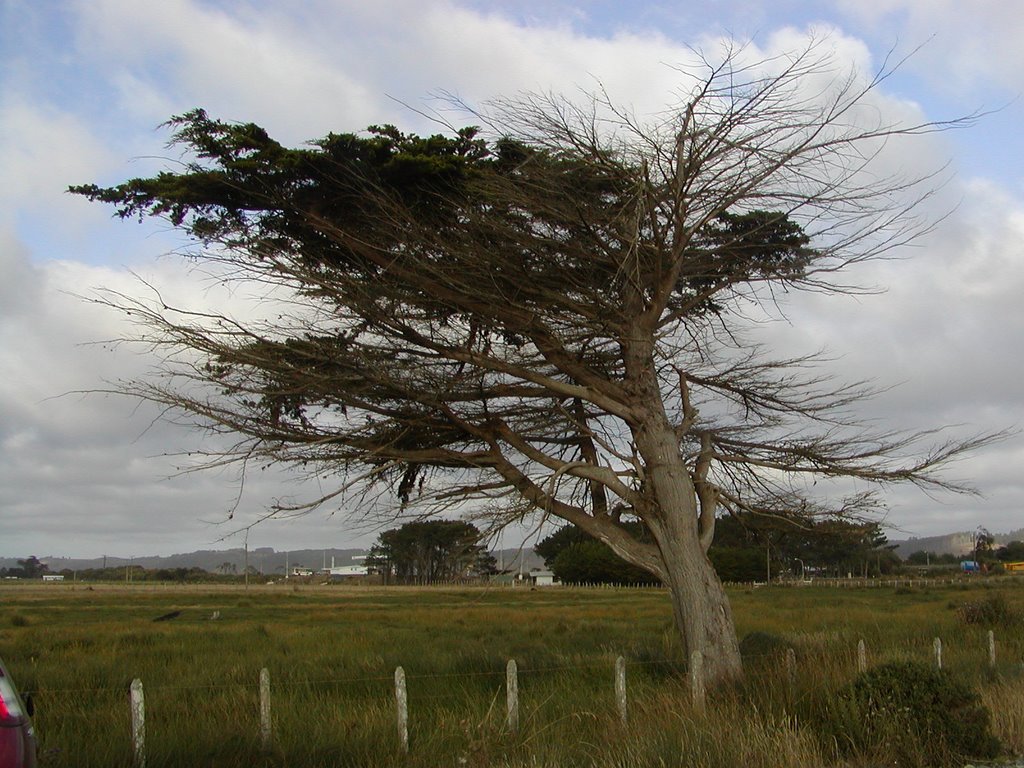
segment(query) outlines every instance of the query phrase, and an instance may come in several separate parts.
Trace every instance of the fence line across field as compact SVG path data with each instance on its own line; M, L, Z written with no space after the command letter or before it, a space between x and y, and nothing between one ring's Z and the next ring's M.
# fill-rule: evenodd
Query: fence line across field
M393 677L388 673L362 676L332 677L279 680L275 682L275 687L355 684L392 681ZM148 686L150 691L159 690L201 691L234 688L250 688L252 684L245 682L229 682L227 683L181 684L161 684ZM529 675L578 670L593 670L607 667L607 662L594 662L586 664L558 664L524 668L522 672ZM420 680L458 678L503 677L506 671L493 671L429 673L409 674L409 679ZM47 694L116 692L124 691L123 686L110 685L94 687L58 687L45 689ZM628 660L630 666L681 666L679 661L668 659Z
M397 666L393 678L397 737L400 750L407 753L410 748L409 729L410 715L408 679L423 680L439 677L466 677L497 676L501 673L477 673L407 676L402 666ZM128 689L131 714L131 740L135 768L146 768L146 740L144 691L142 680L135 678ZM273 726L271 718L271 683L269 670L263 667L258 674L260 741L263 752L271 752L273 744ZM505 671L506 708L505 727L514 734L519 732L519 669L515 659L509 659ZM661 663L674 664L670 661L627 662L623 656L618 656L614 662L613 681L616 712L623 725L628 722L628 696L626 674L627 663L638 666ZM703 656L699 650L690 654L687 678L691 706L698 712L705 707L706 697ZM785 656L786 683L790 696L795 695L797 664L794 648L787 648ZM867 670L867 651L865 641L859 638L856 648L856 670L861 673ZM988 666L996 669L996 644L994 631L988 630L986 638ZM941 638L935 637L932 644L934 664L940 671L943 667ZM554 667L543 667L527 670L531 672L573 669L594 669L598 664ZM349 678L319 683L378 681L384 679L380 675L366 678ZM189 688L204 689L210 686L165 686L164 688Z
M347 583L297 579L245 584L238 583L134 581L128 583L111 581L68 581L56 583L3 585L15 589L44 589L49 591L68 590L129 590L133 592L220 592L255 591L280 592L286 585L299 592L331 591L343 587L357 590L460 589L504 590L515 591L566 588L606 591L638 591L643 590L668 591L664 584L646 583L617 584L602 582L559 582L554 585L537 587L522 583L489 581L478 579L461 579L404 584L351 581ZM786 577L769 583L756 581L725 581L725 586L735 588L756 588L768 586L775 588L823 587L852 589L867 588L906 588L948 586L971 583L979 577L972 575L960 576L903 578L814 576L807 579ZM999 578L1021 579L1020 573L1004 575Z

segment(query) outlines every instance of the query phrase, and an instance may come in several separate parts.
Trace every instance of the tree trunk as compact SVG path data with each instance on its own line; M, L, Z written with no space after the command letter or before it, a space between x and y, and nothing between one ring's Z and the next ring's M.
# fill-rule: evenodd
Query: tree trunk
M695 650L701 651L704 659L705 680L710 687L739 679L742 675L742 664L731 609L722 584L695 535L688 541L681 541L671 536L667 540L659 543L664 559L664 567L676 625L681 638L686 658Z
M660 551L667 586L670 592L675 620L687 659L694 650L702 652L707 683L711 686L723 684L742 677L742 664L731 609L723 586L706 554L706 548L701 536L697 495L692 478L679 452L678 439L663 413L656 412L641 429L634 432L637 448L645 463L648 498L654 503L642 516Z

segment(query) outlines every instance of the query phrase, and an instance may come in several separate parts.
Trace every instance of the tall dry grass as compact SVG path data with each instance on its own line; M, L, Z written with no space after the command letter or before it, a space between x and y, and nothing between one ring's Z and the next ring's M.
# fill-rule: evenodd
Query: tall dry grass
M731 594L740 634L764 632L794 651L797 665L791 682L780 653L749 657L745 684L712 694L703 712L691 707L667 596L660 590L582 590L282 588L187 590L88 589L67 585L0 589L0 651L21 686L35 691L43 766L130 766L128 687L136 676L146 685L148 766L718 766L817 767L858 764L858 755L841 755L841 738L820 727L830 696L856 674L856 643L865 640L870 665L898 658L930 659L932 638L943 637L945 667L977 685L993 714L994 729L1012 753L1024 752L1024 684L1019 685L1024 632L998 628L999 665L988 669L986 626L964 625L956 609L966 601L997 593L1024 614L1015 582L997 586L908 590L738 589ZM408 675L411 723L409 756L399 752L391 680L398 664ZM269 755L260 751L257 679L261 666L271 671L274 746ZM516 658L520 670L521 728L515 735L505 727L504 670L507 659ZM627 660L629 723L619 723L612 686L614 659L621 654ZM152 620L173 610L181 614L168 622Z

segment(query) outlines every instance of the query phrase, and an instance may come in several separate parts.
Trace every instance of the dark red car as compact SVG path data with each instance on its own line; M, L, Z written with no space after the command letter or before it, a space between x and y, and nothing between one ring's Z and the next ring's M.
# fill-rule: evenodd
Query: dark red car
M32 710L31 701L26 702L20 697L6 668L0 659L0 768L36 768L36 744L34 731L31 720Z

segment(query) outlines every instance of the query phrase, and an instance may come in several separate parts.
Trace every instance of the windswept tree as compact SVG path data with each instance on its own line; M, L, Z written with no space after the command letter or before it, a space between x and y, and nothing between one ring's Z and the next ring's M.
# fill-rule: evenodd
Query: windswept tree
M953 487L934 471L980 441L929 443L928 435L872 430L854 418L864 385L833 383L805 357L788 357L748 342L743 330L784 291L850 291L838 275L845 267L886 255L929 228L914 209L932 191L927 179L883 177L872 161L885 144L945 128L942 124L892 125L879 122L872 95L884 77L841 76L822 46L814 45L792 56L749 65L737 50L694 71L679 69L678 105L645 119L598 93L585 101L540 94L495 102L469 119L478 126L422 138L388 126L328 136L303 148L286 148L256 125L220 122L199 110L170 119L174 143L191 153L182 168L108 188L80 186L71 191L115 205L121 218L159 216L196 239L194 258L226 276L273 289L273 312L263 321L164 305L162 299L109 294L98 299L132 314L143 342L165 352L165 378L124 384L118 389L187 415L214 432L235 436L232 450L210 456L211 463L282 462L338 481L320 503L372 483L391 482L404 503L427 515L460 505L496 527L532 514L562 517L667 584L685 652L701 651L712 684L742 674L729 602L707 556L719 512L855 516L873 508L862 487L907 481L931 489ZM856 477L858 490L850 499L807 496L810 479ZM645 534L637 537L623 521L639 521Z

